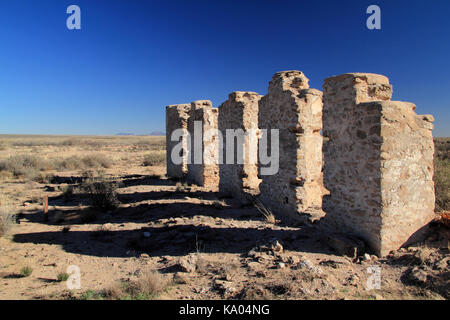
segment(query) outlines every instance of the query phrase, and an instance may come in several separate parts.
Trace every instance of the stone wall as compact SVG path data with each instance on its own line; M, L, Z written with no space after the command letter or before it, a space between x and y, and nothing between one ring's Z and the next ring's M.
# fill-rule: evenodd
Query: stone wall
M363 238L375 254L382 255L418 239L434 216L433 152L434 148L432 135L433 117L429 115L416 115L414 103L391 101L392 87L385 76L373 74L351 73L325 79L323 92L309 88L307 77L301 71L283 71L275 74L269 85L268 94L263 97L253 92L233 92L218 109L213 108L210 100L200 100L189 104L168 106L166 110L167 144L167 173L173 177L187 177L188 181L230 195L244 200L248 194L259 194L260 200L278 217L288 222L315 222L326 231L342 233ZM182 137L182 163L174 164L170 157L171 151L179 142L170 142L171 131L182 127L190 134ZM265 164L261 160L261 150L269 156L276 152L276 147L279 151L278 171L272 175L264 175ZM242 129L232 149L234 154L231 165L227 160L227 129ZM257 131L258 165L253 164L248 152L255 142L249 134L253 130ZM271 150L271 128L279 131L279 144ZM246 151L243 163L238 161L237 150L241 147ZM207 137L209 130L219 128L221 136L216 133ZM260 148L267 137L267 150ZM323 122L324 142L321 134ZM219 166L219 159L225 162Z
M324 135L329 139L324 145L324 185L331 193L324 198L324 208L326 216L322 223L332 230L355 235L364 239L376 254L383 255L413 239L434 216L433 156L434 148L432 137L432 117L415 115L415 105L410 103L391 101L392 87L386 77L380 75L352 73L326 79L324 85Z
M200 100L191 103L191 107L188 122L188 131L191 136L187 180L200 186L206 187L217 191L219 182L219 168L218 164L219 150L219 141L218 137L214 135L207 137L204 135L212 129L217 131L218 125L218 109L212 107L211 101L207 100ZM197 122L197 127L194 123Z
M230 93L228 100L219 107L218 127L223 136L223 142L222 155L223 163L219 167L220 178L219 189L222 195L230 195L247 203L247 195L256 195L259 191L260 178L258 180L257 151L258 117L258 102L262 96L254 92L239 92ZM242 150L239 154L243 156L238 159L238 149ZM227 157L232 158L232 163L227 162ZM233 130L237 137L232 136L230 130ZM233 145L233 148L227 148L227 145Z
M170 105L166 107L166 154L167 176L173 178L182 178L186 176L187 172L187 129L189 113L191 106L190 104L179 104L177 105ZM182 160L181 163L174 163L171 155L173 148L177 146L181 146L179 154ZM184 133L178 141L171 141L172 132L177 129L183 129Z
M268 135L271 129L279 129L279 172L273 175L259 175L262 180L260 187L260 200L278 216L290 221L298 221L305 222L320 219L324 214L321 209L322 201L322 196L325 191L323 187L322 168L322 137L320 133L322 128L322 95L321 91L309 88L309 80L301 71L283 71L275 74L269 85L268 94L260 100L258 120L260 129L266 129ZM272 152L269 138L268 153Z

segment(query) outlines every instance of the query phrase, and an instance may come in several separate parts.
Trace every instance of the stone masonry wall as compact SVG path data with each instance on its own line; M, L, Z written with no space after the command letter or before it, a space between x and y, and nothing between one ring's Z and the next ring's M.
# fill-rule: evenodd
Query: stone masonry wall
M219 186L219 190L222 194L231 195L243 202L247 201L247 194L256 195L259 191L260 178L258 180L257 151L258 115L258 102L262 96L254 92L239 92L230 93L228 100L223 103L219 108L218 126L223 136L223 142L222 155L223 163L219 167L220 179ZM229 150L226 147L228 142L232 143L232 141L228 141L226 131L229 129L235 130L237 137L233 138L234 142L234 148ZM243 157L238 162L238 143L243 151ZM233 163L226 163L228 151L233 157Z
M269 85L268 94L259 101L259 113L258 117L259 129L267 129L270 135L270 129L279 129L279 172L274 175L259 175L262 180L260 187L260 200L278 216L291 221L314 221L321 218L324 214L321 209L323 193L327 191L323 189L322 164L322 137L320 133L322 126L322 95L321 91L309 88L309 80L301 71L286 71L276 73ZM271 143L269 138L268 153L271 154Z
M217 136L205 137L205 133L212 129L217 130L218 124L218 109L212 107L211 101L207 100L200 100L192 103L188 121L188 130L191 136L191 145L188 166L188 173L187 177L188 181L217 191L219 182L219 167L216 160L219 156L219 140ZM195 121L201 122L200 129L201 132L195 132ZM194 134L199 134L200 136L198 149L196 149L196 142ZM201 163L196 163L198 161Z
M397 249L420 233L419 231L434 217L433 155L434 149L431 131L433 126L431 116L420 116L414 113L415 105L410 103L391 101L392 87L386 77L380 75L352 73L326 79L324 85L324 136L329 138L324 147L324 185L331 193L324 198L323 207L327 214L322 223L333 230L358 236L364 239L376 254L385 256L390 250Z
M168 177L177 178L183 178L187 173L187 128L189 113L191 106L190 104L179 104L177 105L170 105L166 107L166 153L167 175ZM175 164L172 159L171 154L174 147L181 142L182 144L180 155L183 161L179 164ZM172 132L177 129L183 129L185 132L180 141L171 141Z

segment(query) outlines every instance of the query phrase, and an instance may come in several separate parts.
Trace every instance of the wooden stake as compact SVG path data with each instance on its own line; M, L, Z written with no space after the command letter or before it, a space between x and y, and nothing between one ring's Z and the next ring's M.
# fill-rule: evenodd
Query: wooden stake
M44 221L48 222L48 197L49 196L45 195L43 201L44 218Z

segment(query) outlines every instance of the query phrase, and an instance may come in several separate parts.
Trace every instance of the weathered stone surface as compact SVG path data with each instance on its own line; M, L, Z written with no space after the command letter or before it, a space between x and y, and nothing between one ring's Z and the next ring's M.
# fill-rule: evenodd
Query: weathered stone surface
M223 161L219 168L220 175L219 190L223 195L231 195L245 203L248 194L254 195L258 193L260 180L258 177L257 154L258 112L258 102L262 96L254 92L234 92L229 95L229 99L222 104L219 108L218 125L219 129L223 136L223 152L222 157ZM230 133L234 132L235 136Z
M275 74L269 85L269 93L259 101L259 113L258 117L259 129L266 129L268 134L273 129L279 129L279 172L273 175L261 175L260 193L261 201L267 206L278 216L291 221L314 221L321 218L324 214L321 208L324 190L322 180L322 137L320 133L322 126L322 94L319 90L309 89L308 79L301 71L283 71ZM268 154L271 154L271 144L268 143Z
M219 140L217 135L218 123L218 108L212 108L212 102L208 100L200 100L191 103L191 107L188 122L188 131L191 137L190 142L191 147L188 157L188 172L187 177L188 181L213 190L217 190L219 182L219 167L218 163L219 151ZM199 126L195 129L195 122L198 122ZM207 133L217 133L208 136ZM200 139L196 139L196 133Z
M179 104L177 105L170 105L166 107L166 151L167 177L180 178L184 177L187 173L187 126L191 104ZM180 143L180 140L176 141L171 141L171 136L174 130L183 128L184 132L181 138L182 148L180 154L182 158L182 162L178 164L174 163L171 156L172 150L176 145Z
M329 138L324 147L324 183L331 195L324 197L324 209L327 214L322 223L334 230L356 235L364 239L378 255L386 255L390 250L397 249L404 244L434 217L433 155L434 149L432 137L432 117L414 114L415 105L411 103L391 101L392 89L387 78L379 75L355 73L343 75L326 79L324 85L324 135Z

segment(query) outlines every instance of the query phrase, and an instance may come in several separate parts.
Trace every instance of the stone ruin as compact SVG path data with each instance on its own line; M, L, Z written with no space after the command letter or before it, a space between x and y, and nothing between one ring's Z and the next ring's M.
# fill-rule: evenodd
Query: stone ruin
M219 168L217 160L220 154L219 147L219 141L217 135L206 135L218 127L218 108L212 108L212 102L208 100L199 100L191 103L191 108L189 112L188 126L188 132L190 136L188 149L187 164L188 169L187 176L187 180L192 183L214 190L218 190L219 176ZM192 150L202 151L196 153Z
M392 88L387 77L373 74L352 73L326 79L324 85L324 108L323 113L324 135L328 138L324 150L324 185L331 193L324 197L324 209L327 214L323 222L334 230L356 235L364 239L377 254L384 255L419 236L420 229L433 219L435 201L433 177L433 161L434 147L432 135L433 117L428 115L422 116L414 113L415 105L407 102L391 101Z
M191 104L180 104L176 105L170 105L166 107L166 145L167 155L166 159L167 171L167 176L180 179L186 176L188 171L187 160L188 139L187 138L188 130L187 126L188 126L189 113L191 108ZM181 157L181 163L174 163L172 155L172 151L176 153ZM172 134L177 129L182 129L183 131L180 137L175 137L172 140ZM175 138L180 139L182 144L177 149L178 142Z
M279 216L283 216L284 220L305 222L319 220L324 214L321 209L322 203L322 195L324 191L322 175L322 144L323 140L320 132L322 128L322 94L319 90L309 89L309 80L301 71L286 71L275 74L269 85L268 94L261 99L259 105L258 123L260 129L266 129L266 134L270 136L270 129L279 129L279 169L277 173L272 175L261 175L260 196L261 201ZM268 154L272 152L271 143L267 143Z
M260 180L258 177L257 154L258 124L258 103L262 96L254 92L234 92L229 95L229 99L222 104L219 108L218 127L223 136L222 163L219 167L219 172L220 178L219 185L219 189L222 195L234 197L245 203L248 195L255 195L259 193L259 188Z
M434 215L433 152L434 154L432 115L416 115L413 103L391 101L392 87L385 76L363 73L351 73L325 79L323 92L309 88L307 77L301 71L283 71L275 74L269 85L268 95L262 96L253 92L233 92L219 108L213 108L210 100L201 100L188 104L173 105L166 108L166 120L167 140L176 128L186 129L176 142L167 141L167 175L174 178L187 177L188 181L244 201L251 195L255 196L279 218L289 222L313 223L325 232L342 233L361 238L378 255L383 255L419 238ZM272 148L272 129L278 129L278 149L279 154L278 171L274 174L263 174L266 164L261 158L262 150L268 155L278 150ZM182 155L182 163L174 164L170 158L172 151ZM257 137L258 155L256 164L249 159L254 159L255 136ZM242 164L237 160L238 149L244 150ZM234 136L227 136L226 129L238 130ZM231 150L233 154L233 162L228 164L227 155ZM194 131L201 132L199 138L194 139ZM226 148L228 143L233 149Z

